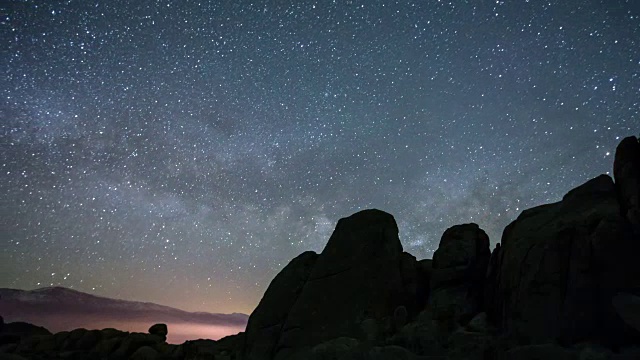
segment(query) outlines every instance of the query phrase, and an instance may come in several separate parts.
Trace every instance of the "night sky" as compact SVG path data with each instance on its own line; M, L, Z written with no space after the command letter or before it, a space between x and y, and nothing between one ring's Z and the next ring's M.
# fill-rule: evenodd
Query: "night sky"
M493 244L499 241L503 228L525 208L559 200L568 190L599 174L611 172L615 147L621 138L640 132L640 5L637 0L565 1L270 1L7 1L0 3L0 287L28 289L58 285L105 296L154 302L189 310L250 313L277 272L294 257L305 250L322 251L338 219L365 208L379 208L396 216L404 249L419 258L431 258L445 228L474 221L487 231Z

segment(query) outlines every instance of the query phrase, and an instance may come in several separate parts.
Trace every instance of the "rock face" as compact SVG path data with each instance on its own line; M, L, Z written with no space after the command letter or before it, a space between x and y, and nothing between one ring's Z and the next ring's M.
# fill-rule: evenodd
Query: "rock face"
M278 343L283 326L292 307L297 300L309 276L318 256L315 252L305 252L295 258L273 279L260 302L249 318L246 333L246 344L244 350L245 359L252 360L271 359Z
M458 325L463 325L483 309L484 282L490 258L489 239L486 233L476 224L456 225L446 230L441 239L438 249L434 254L432 267L430 303L434 319L454 328Z
M416 294L425 291L420 289L418 266L413 258L403 254L402 246L398 237L398 229L393 216L378 210L365 210L339 221L323 252L319 255L303 288L288 314L280 335L274 358L280 360L295 358L302 356L317 344L340 337L349 337L364 338L362 327L363 321L370 319L377 323L381 332L386 329L385 323L390 322L395 309L401 306L405 306L409 319L417 313Z
M640 268L637 264L637 256L640 252L640 242L631 235L630 228L621 213L614 184L610 177L602 175L569 192L561 202L541 206L525 211L512 223L504 231L497 267L494 302L488 305L500 328L512 337L513 341L523 344L560 343L571 343L596 339L610 344L623 343L629 339L624 326L611 305L612 296L619 291L628 291L640 288Z
M640 145L639 140L635 137L627 137L621 141L617 148L614 165L614 176L622 208L622 213L632 225L636 235L640 235Z

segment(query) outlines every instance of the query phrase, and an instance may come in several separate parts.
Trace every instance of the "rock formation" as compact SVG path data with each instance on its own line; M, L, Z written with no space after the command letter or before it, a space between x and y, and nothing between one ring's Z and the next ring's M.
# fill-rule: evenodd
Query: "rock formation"
M611 300L616 291L628 290L640 284L640 269L633 264L633 259L640 249L640 243L632 240L624 219L621 215L614 184L608 176L602 175L569 192L561 202L542 206L525 211L504 230L495 286L494 302L489 305L492 314L499 314L497 320L501 329L513 336L517 343L577 342L605 336L607 332L620 328L612 309Z
M621 206L622 213L633 227L636 235L640 234L640 144L638 139L634 137L627 137L621 141L616 150L614 165L614 175L617 191Z
M490 258L489 239L486 233L476 224L465 224L448 228L443 235L438 248L433 257L431 277L431 285L430 302L433 318L452 327L465 324L483 308L484 288L485 277Z
M149 333L150 334L158 336L164 341L166 341L166 337L168 333L168 329L166 324L162 324L158 323L160 324L155 324L150 327L148 331Z
M394 311L402 305L406 308L408 317L417 314L416 294L425 292L420 286L418 267L414 258L403 253L394 217L379 210L365 210L339 221L323 252L318 256L306 281L286 317L274 355L274 359L285 359L302 357L314 346L326 341L345 336L363 339L362 322L368 319L379 325L377 337L389 328ZM248 326L248 332L253 330Z
M307 252L295 258L275 277L249 320L246 332L216 341L206 340L189 341L181 345L166 345L167 328L161 324L152 325L148 334L126 333L112 329L51 333L33 326L0 322L0 357L15 359L31 358L46 359L67 358L80 359L224 359L228 360L369 359L478 359L601 359L622 360L640 359L640 145L636 138L626 138L618 146L614 167L615 183L608 175L601 175L568 192L561 201L526 210L504 230L501 242L490 252L487 234L476 224L457 225L445 230L433 260L419 260L402 250L394 217L379 210L366 210L340 220L322 254Z
M271 359L279 341L283 326L292 307L297 300L306 282L317 259L318 255L313 252L305 252L292 260L272 281L259 304L250 316L246 331L246 342L244 353L246 359L256 360Z

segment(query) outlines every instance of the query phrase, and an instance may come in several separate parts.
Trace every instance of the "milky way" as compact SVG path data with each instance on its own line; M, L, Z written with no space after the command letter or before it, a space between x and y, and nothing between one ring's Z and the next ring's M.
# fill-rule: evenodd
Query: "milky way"
M291 259L305 250L322 251L338 219L365 208L379 208L396 216L404 249L419 258L431 258L444 229L459 223L476 222L498 243L503 228L525 208L559 200L567 191L593 177L611 171L615 146L623 136L637 135L640 128L640 11L637 1L357 1L49 1L8 1L0 4L0 151L0 286L27 289L59 285L106 296L155 302L190 310L249 313L256 305L273 276Z

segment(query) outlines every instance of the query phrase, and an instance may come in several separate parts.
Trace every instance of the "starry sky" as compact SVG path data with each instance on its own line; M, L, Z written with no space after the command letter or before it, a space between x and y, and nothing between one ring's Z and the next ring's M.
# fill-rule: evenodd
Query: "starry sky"
M611 172L616 143L640 130L640 3L634 0L568 1L553 0L475 1L243 1L7 0L0 7L0 287L28 289L58 285L105 296L154 302L193 311L250 313L277 272L300 252L323 249L338 219L365 208L379 208L396 216L404 249L420 258L431 258L445 229L458 223L477 222L496 244L504 227L526 208L559 200L568 190L602 173Z

